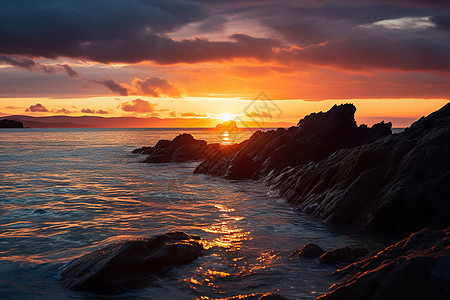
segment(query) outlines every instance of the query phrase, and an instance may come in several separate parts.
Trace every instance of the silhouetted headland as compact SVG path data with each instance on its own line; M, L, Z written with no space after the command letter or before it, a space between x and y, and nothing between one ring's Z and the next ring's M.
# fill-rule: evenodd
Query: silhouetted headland
M0 120L0 128L24 128L24 127L23 123L18 121L5 119L1 119L3 120Z

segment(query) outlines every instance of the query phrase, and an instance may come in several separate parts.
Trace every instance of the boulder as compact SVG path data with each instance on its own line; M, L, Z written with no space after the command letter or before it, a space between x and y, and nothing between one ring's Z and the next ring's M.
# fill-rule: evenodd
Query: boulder
M450 226L450 166L450 103L438 111L416 122L402 133L387 136L371 143L349 149L342 149L317 162L311 162L302 166L285 168L281 173L272 173L268 180L274 189L279 191L279 195L303 212L331 224L341 224L384 231L406 235L426 227L441 229Z
M150 163L157 163L180 162L200 161L206 156L208 152L215 148L215 144L207 145L207 142L202 140L196 140L191 134L180 134L171 141L167 140L159 140L156 145L152 147L143 147L132 151L131 153L147 155L147 157L143 162Z
M149 282L151 276L173 266L180 266L191 262L203 254L203 247L198 236L194 235L190 235L179 231L176 231L147 238L130 241L120 242L109 245L101 249L94 251L74 260L65 267L61 274L60 282L62 286L74 290L81 290L95 292L106 292L110 293L128 287L135 287L144 285Z
M341 282L333 285L330 292L315 299L326 300L342 300L346 299L361 300L389 300L406 299L410 300L429 299L450 299L450 228L443 230L432 230L428 228L413 234L397 243L390 246L375 255L338 270L333 274L338 278L342 278Z
M321 256L325 251L317 245L312 243L311 243L304 245L301 249L292 253L293 255L297 255L298 257L311 258L316 258Z
M297 166L306 164L312 161L319 161L339 149L350 148L372 141L391 133L391 124L382 122L370 128L364 125L357 126L354 117L356 109L351 103L342 105L336 105L327 112L313 113L300 120L297 126L292 127L287 130L282 128L265 132L257 131L249 139L235 146L232 151L224 152L214 157L208 157L196 168L195 173L209 174L215 176L220 176L230 179L258 179L268 174L272 171L280 171L289 166Z

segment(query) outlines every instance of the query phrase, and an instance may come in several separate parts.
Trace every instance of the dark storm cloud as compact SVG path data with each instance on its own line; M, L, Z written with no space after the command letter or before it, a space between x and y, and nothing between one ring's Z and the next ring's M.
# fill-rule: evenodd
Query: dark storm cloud
M367 70L376 69L412 71L439 71L446 72L450 70L450 45L441 44L440 42L434 43L425 38L415 38L404 39L384 37L384 38L369 36L365 37L361 36L358 36L343 40L330 42L324 45L313 46L295 51L291 59L298 60L320 66L329 66L347 70Z
M294 46L302 47L289 51L285 49L279 53L278 58L283 61L287 57L304 63L348 70L394 70L411 71L446 72L450 71L450 37L446 31L448 27L448 15L442 12L449 11L447 6L438 6L430 4L426 6L420 5L420 1L409 7L403 7L403 4L386 1L360 1L356 3L349 1L328 1L319 6L306 5L294 7L280 5L273 8L270 14L267 9L253 9L242 13L246 17L251 17L260 21L261 25L270 29L280 38Z
M0 44L0 53L36 57L56 58L62 56L80 58L106 63L113 62L121 62L132 63L148 60L163 64L228 59L239 57L255 57L263 59L271 52L271 48L277 44L270 40L263 40L265 45L257 49L253 48L255 43L261 46L260 39L234 35L232 41L216 42L199 38L193 39L175 40L165 35L186 24L206 19L208 15L200 4L187 2L120 0L108 1L104 0L92 1L28 1L22 0L5 3L0 12L0 40L5 41ZM210 22L216 22L219 27L224 21L224 17L216 16Z
M97 83L99 83L103 85L109 89L113 92L118 94L122 96L128 96L128 90L124 87L117 83L113 80L112 79L108 79L108 80L97 81Z
M137 92L136 94L154 97L161 97L166 96L176 98L181 98L181 92L179 88L175 84L171 83L165 79L163 79L156 77L148 78L143 80L136 78L132 81L132 85L136 88Z
M151 61L161 64L190 63L227 60L238 58L253 58L262 61L289 61L296 60L308 64L339 67L345 69L380 69L432 71L450 71L448 59L450 40L448 35L450 7L449 1L430 0L359 0L310 1L274 0L235 1L215 0L211 1L115 0L79 1L71 0L53 1L47 0L31 1L6 1L0 12L0 54L34 57L57 58L63 56L107 63L115 62L132 63ZM175 39L169 35L185 25L195 23L199 32L220 31L225 25L232 30L233 22L250 19L259 23L260 28L249 28L247 32L231 35L228 40L215 41L202 38ZM418 18L429 19L429 26L401 28L389 28L381 26L376 22L408 18L417 23ZM126 88L112 81L103 81L104 85L115 92L125 96L129 93ZM263 32L257 38L249 32Z
M31 59L22 57L6 56L0 56L0 62L2 62L12 66L25 69L30 71L51 74L64 72L70 77L75 77L80 75L75 71L67 64L52 66L42 64L36 62Z
M198 30L203 33L208 32L223 31L228 20L226 17L219 15L214 15L216 16L212 16L204 21L198 26Z
M449 31L450 29L450 13L448 14L442 14L431 17L431 21L435 24L438 29Z

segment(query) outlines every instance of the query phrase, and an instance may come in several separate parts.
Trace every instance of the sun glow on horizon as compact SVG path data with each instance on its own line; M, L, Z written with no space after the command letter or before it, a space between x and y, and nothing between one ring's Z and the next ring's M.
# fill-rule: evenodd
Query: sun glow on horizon
M218 115L218 118L223 121L228 121L233 120L235 116L229 113L222 113Z

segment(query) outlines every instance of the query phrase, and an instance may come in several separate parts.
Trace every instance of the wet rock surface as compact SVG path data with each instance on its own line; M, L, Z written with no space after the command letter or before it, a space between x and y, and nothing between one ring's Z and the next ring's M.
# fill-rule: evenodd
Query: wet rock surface
M298 250L293 252L292 255L295 255L299 257L310 258L315 258L319 257L323 254L326 252L322 249L322 248L315 244L311 243L304 245L302 248Z
M319 162L311 162L305 166L287 168L280 173L269 176L268 180L282 197L305 213L328 223L349 225L403 234L409 234L425 227L444 228L450 225L450 160L450 103L425 118L420 119L402 133L385 137L371 143L350 149L339 150Z
M360 247L356 248L344 247L338 248L328 251L324 250L316 244L310 243L305 245L300 249L291 254L300 258L319 258L320 263L329 264L337 264L353 262L369 254L369 249Z
M81 290L95 292L104 292L111 293L118 292L127 287L138 287L143 286L150 281L151 275L158 274L169 267L184 265L193 261L203 253L203 247L198 236L194 235L189 235L180 231L176 231L137 240L115 243L87 254L73 261L62 271L60 280L61 286L74 290Z
M342 247L338 248L328 251L321 255L319 259L321 263L330 264L336 264L352 262L356 260L369 254L369 250L365 248L358 248Z
M357 126L354 117L356 109L352 104L336 105L327 112L313 113L300 120L299 124L286 130L282 128L265 132L257 131L249 139L235 146L234 151L225 151L215 156L209 156L196 168L195 173L199 173L225 177L229 179L258 179L273 171L280 171L288 166L297 166L309 163L311 161L319 161L339 149L350 148L369 142L391 133L391 124L382 122L370 128L364 125Z
M390 246L375 255L363 260L356 262L336 271L334 275L342 280L330 288L331 292L316 299L330 300L351 299L359 300L430 299L450 299L450 228L443 230L436 230L426 229L415 233L397 243Z

